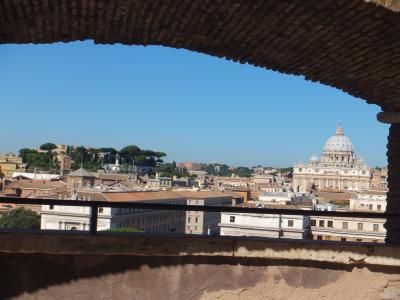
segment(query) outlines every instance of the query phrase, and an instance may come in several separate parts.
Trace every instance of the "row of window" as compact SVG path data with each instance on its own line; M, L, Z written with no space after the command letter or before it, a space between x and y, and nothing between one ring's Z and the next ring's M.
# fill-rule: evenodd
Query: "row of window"
M373 210L373 204L367 204L361 203L360 206L362 208L366 207L370 209L368 210ZM377 205L376 208L377 211L381 211L382 210L382 206L381 205Z
M344 173L347 174L349 173L349 170L345 170ZM357 171L352 171L352 174L357 174ZM301 168L299 168L299 172L301 172L304 170ZM315 169L315 172L319 172L320 171L319 169ZM365 175L366 173L366 171L362 171L362 174ZM341 172L337 171L336 170L336 174L338 174ZM311 170L308 172L312 172ZM325 172L326 174L326 171Z
M192 230L197 231L198 230L198 226L187 226L187 230L191 231L189 232L192 233Z
M318 227L325 227L325 224L328 225L326 227L333 228L333 221L329 220L325 223L325 221L326 220L319 220L318 225ZM364 224L362 223L357 223L357 229L360 231L364 230ZM342 229L344 230L348 230L348 222L342 222ZM373 231L379 231L379 224L373 224ZM314 219L312 219L311 222L311 226L316 227L317 225L317 221Z
M195 219L195 223L198 223L199 222L199 218L197 216ZM191 217L188 217L188 223L191 223L192 219Z
M287 222L287 226L290 227L294 227L294 220L288 220ZM235 223L235 216L230 216L230 223Z

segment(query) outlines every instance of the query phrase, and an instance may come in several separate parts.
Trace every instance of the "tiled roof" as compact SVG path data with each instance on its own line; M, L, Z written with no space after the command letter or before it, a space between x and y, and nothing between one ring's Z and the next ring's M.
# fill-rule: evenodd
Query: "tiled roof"
M231 197L234 195L231 193L227 193L207 191L160 191L154 192L138 192L116 193L111 192L109 193L104 193L105 197L110 201L147 201L156 200L179 199L188 199L192 198L199 199L209 198L226 197Z
M15 181L7 185L6 184L6 189L14 189L18 188L23 189L52 189L54 185L53 185L52 181L48 180L18 180L20 181Z
M76 177L94 177L94 175L89 172L85 169L81 167L80 169L79 167L79 169L72 172L67 175L67 176Z
M156 200L179 199L184 199L186 198L174 192L166 191L160 191L158 192L136 192L118 193L114 193L112 192L108 193L104 193L105 196L107 200L116 202L121 201L147 201Z
M106 201L108 200L103 193L99 192L77 192L79 200L80 199L82 199L94 201ZM71 196L71 192L66 190L62 191L58 191L40 198L55 199L62 199L60 200L69 199Z

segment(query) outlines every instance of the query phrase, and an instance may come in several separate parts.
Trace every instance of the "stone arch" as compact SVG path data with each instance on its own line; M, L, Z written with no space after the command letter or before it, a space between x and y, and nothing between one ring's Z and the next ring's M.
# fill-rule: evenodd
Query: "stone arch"
M400 113L400 0L223 0L217 1L195 0L37 0L0 0L0 44L13 43L47 43L92 40L98 44L158 45L191 50L288 74L304 76L307 80L316 81L336 88L381 107L386 114L379 116L381 120L391 123L388 146L389 176L388 212L400 212ZM394 218L387 223L388 241L400 242L400 222Z
M65 1L43 0L28 1L20 0L0 0L0 43L42 43L65 42L92 39L97 43L106 44L120 43L130 45L159 45L196 51L293 75L303 75L307 79L338 88L352 95L379 105L385 110L400 109L400 70L400 14L400 1L326 0L270 0L229 0L215 1L193 0L189 1L173 0L168 1L162 0L145 1L139 0L71 0Z

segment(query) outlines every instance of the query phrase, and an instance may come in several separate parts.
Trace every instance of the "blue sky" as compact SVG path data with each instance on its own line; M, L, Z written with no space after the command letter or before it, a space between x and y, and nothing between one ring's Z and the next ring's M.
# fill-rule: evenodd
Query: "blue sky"
M135 144L142 148L163 151L168 154L167 160L208 162L215 161L236 165L263 165L290 166L295 162L308 160L312 153L320 154L326 140L333 134L338 121L342 121L345 131L355 145L356 150L371 166L386 165L386 147L388 126L376 122L376 114L380 109L333 88L306 81L302 77L290 76L197 53L161 47L114 46L101 46L88 42L45 45L0 45L0 104L2 131L0 142L0 152L14 152L23 147L35 147L45 142L83 145L95 147L110 146L121 148L126 145Z

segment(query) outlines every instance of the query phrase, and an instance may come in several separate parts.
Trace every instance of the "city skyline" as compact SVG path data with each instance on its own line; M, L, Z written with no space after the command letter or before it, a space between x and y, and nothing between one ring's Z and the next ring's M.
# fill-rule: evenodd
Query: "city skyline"
M300 77L290 76L187 51L159 47L95 46L90 42L78 43L34 46L30 45L19 46L7 45L0 49L3 67L0 71L1 104L5 111L15 111L19 113L4 114L2 119L8 132L0 146L0 152L15 152L24 147L36 147L46 142L81 145L96 147L111 146L118 148L131 144L166 152L168 161L180 161L219 162L233 165L253 166L258 165L288 167L299 161L307 161L313 153L321 155L323 143L334 133L337 124L341 119L346 134L354 143L356 149L371 166L386 166L386 138L389 126L376 122L375 115L380 111L377 106L371 106L336 89L307 81Z

